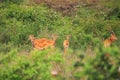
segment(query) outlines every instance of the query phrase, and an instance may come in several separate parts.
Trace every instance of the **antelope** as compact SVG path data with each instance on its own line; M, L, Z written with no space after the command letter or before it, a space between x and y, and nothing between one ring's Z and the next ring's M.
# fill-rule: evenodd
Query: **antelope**
M46 48L47 48L48 44L49 43L45 42L49 40L45 38L37 39L35 39L37 38L32 35L29 35L29 40L31 40L32 44L32 45L35 49L42 50Z
M111 30L111 34L109 38L105 39L103 43L104 43L104 47L109 47L116 39L117 41L117 38L114 32L112 31Z
M110 36L110 37L106 39L105 39L103 43L104 43L104 47L106 48L110 47L110 46L113 42L117 40L117 38L114 32L112 30ZM105 57L109 59L111 64L115 64L114 63L111 59L112 59L112 57L109 53L105 53ZM120 70L120 66L118 69L118 73Z
M69 39L70 35L66 35L66 40L64 40L63 44L64 50L64 54L66 54L66 50L68 49L69 45Z
M48 48L49 47L53 48L55 46L55 42L58 36L52 35L53 39L51 40L50 40L46 38L35 39L37 38L32 35L29 35L29 40L31 40L33 47L36 49L42 50Z

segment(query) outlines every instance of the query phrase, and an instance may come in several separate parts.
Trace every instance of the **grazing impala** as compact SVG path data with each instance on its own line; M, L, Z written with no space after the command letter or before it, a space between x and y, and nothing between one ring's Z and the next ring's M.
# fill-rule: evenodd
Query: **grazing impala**
M116 39L117 41L117 38L114 32L112 30L110 37L108 39L104 40L104 41L103 44L104 42L104 47L109 47Z
M66 50L68 49L69 45L69 39L70 35L66 35L66 40L64 40L63 44L64 50L64 54L66 54Z
M29 40L31 40L32 44L35 49L42 50L46 48L47 48L48 44L49 43L45 42L49 40L45 38L37 39L35 39L37 38L32 35L29 35Z
M31 40L32 44L35 49L41 50L46 49L46 48L51 47L51 48L55 46L55 42L58 36L53 35L52 38L53 36L53 40L50 40L46 38L35 39L37 38L32 35L29 35L29 40Z

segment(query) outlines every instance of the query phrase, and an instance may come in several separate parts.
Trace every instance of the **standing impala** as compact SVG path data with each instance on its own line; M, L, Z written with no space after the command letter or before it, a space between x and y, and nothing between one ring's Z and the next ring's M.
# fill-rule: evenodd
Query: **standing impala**
M104 43L104 46L105 48L110 47L111 44L116 40L117 40L117 38L114 32L112 31L111 30L111 34L109 38L105 39L103 43ZM107 52L104 54L105 56L109 61L109 63L114 64L113 59L112 61L112 56ZM118 69L118 71L119 71L119 70Z
M114 32L112 30L110 37L106 39L105 39L103 43L104 43L104 47L109 47L116 39L117 41L117 38Z
M69 39L70 35L66 35L66 40L64 40L63 44L64 50L64 54L66 54L66 50L68 49L69 45Z

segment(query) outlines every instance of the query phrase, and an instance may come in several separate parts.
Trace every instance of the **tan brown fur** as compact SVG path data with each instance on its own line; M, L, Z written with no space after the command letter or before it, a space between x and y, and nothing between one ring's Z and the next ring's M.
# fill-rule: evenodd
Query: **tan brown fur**
M104 43L104 47L109 47L113 42L117 40L117 38L114 32L112 30L110 37L106 39L105 39L103 43Z
M68 50L69 44L69 39L70 35L66 35L66 40L63 41L64 53L65 55L66 53L67 48Z
M38 39L32 35L29 35L29 40L31 40L32 44L35 49L41 50L45 49L49 47L53 48L55 46L55 42L58 36L56 36L54 35L52 40L46 38L42 38Z

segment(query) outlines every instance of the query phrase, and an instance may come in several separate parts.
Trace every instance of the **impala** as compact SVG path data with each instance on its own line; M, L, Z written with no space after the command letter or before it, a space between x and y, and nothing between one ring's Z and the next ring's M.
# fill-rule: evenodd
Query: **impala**
M117 38L114 32L112 30L110 37L106 39L105 39L103 43L104 43L104 47L109 47L116 39L117 41Z
M37 38L32 35L29 35L29 40L31 40L32 44L35 49L41 50L45 49L49 47L53 48L55 46L55 42L58 36L53 35L52 37L54 38L51 40L50 40L46 38L35 39Z
M32 35L29 35L29 40L31 40L32 44L35 49L42 50L46 48L47 48L48 44L49 43L45 42L49 40L45 38L38 39Z
M117 40L117 38L114 32L112 30L110 36L110 37L106 39L105 39L103 43L104 43L104 46L105 48L110 47L110 46L113 42ZM107 52L104 54L105 56L109 61L109 63L114 64L114 62L112 60L112 56L108 53Z
M70 35L66 35L66 41L65 39L63 43L64 51L64 55L66 53L66 49L68 49L69 45L69 39Z

